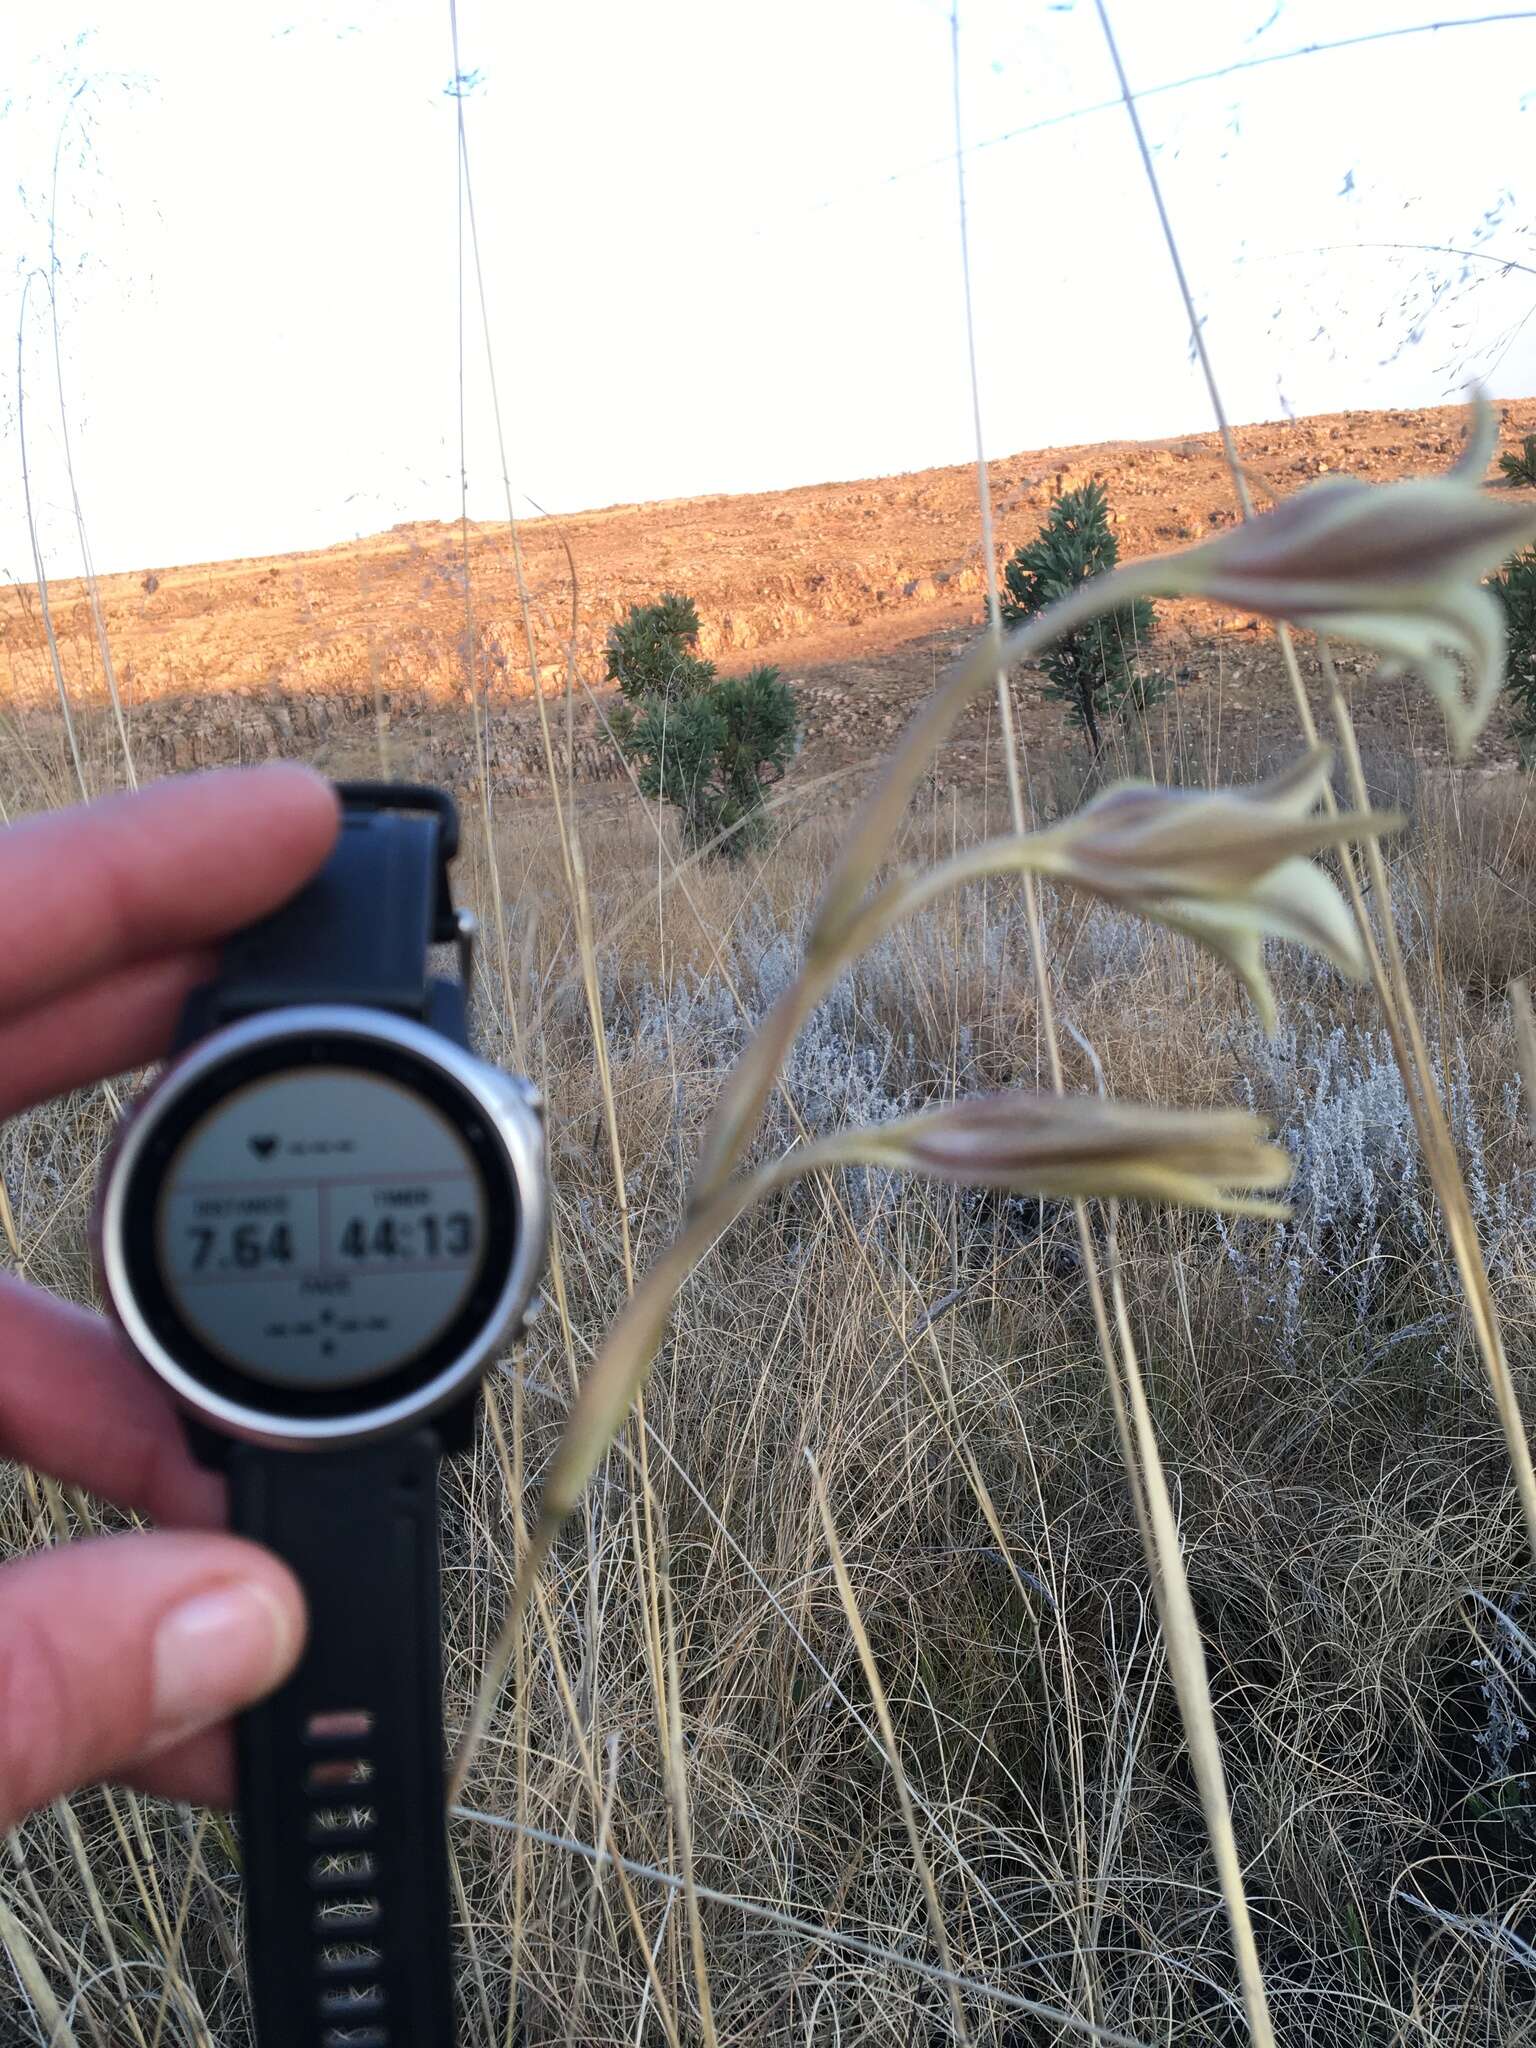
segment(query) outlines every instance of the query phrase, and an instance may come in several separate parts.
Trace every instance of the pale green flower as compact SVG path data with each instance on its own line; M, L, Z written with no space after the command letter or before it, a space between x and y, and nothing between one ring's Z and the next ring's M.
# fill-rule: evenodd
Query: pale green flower
M1127 569L1131 577L1147 570L1147 587L1168 595L1198 596L1365 647L1381 656L1383 677L1417 671L1440 703L1456 753L1465 756L1488 720L1504 678L1504 629L1501 608L1480 578L1536 535L1536 497L1490 496L1479 487L1497 432L1490 407L1479 401L1464 457L1445 475L1378 485L1347 478L1327 478L1201 546Z
M1352 979L1364 978L1368 965L1350 907L1331 878L1305 856L1343 842L1396 829L1402 819L1383 813L1316 815L1315 808L1327 783L1332 753L1319 746L1274 777L1250 787L1201 791L1127 782L1112 786L1062 823L1018 843L1020 864L1184 933L1224 958L1248 988L1267 1030L1274 1029L1277 1008L1261 955L1265 938L1293 941L1319 952Z
M1089 1197L1149 1200L1236 1214L1284 1217L1288 1210L1251 1192L1281 1189L1290 1179L1291 1162L1284 1150L1266 1142L1266 1125L1245 1110L1197 1111L1111 1101L1101 1097L1013 1091L956 1102L910 1117L833 1135L804 1155L801 1166L862 1163L927 1174L945 1181L1064 1198Z
M1353 913L1332 878L1305 856L1399 827L1396 813L1315 814L1332 765L1330 749L1318 746L1272 778L1253 786L1211 790L1172 788L1132 781L1112 785L1077 812L1039 833L1004 836L957 853L931 871L892 879L868 903L845 937L850 950L862 950L902 918L964 884L994 875L1031 872L1182 932L1214 952L1236 972L1251 994L1267 1031L1275 1028L1277 1006L1263 964L1263 941L1271 938L1303 944L1322 954L1351 979L1362 979L1368 967Z

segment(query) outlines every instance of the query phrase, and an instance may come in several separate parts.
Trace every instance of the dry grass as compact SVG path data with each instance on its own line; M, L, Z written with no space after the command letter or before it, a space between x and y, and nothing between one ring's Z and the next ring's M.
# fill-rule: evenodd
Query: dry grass
M1516 2042L1533 2032L1536 1647L1528 1630L1536 1489L1523 1416L1536 1233L1532 1113L1502 992L1536 945L1524 798L1448 777L1419 792L1417 833L1387 865L1371 840L1344 857L1375 1004L1311 961L1284 964L1282 1028L1267 1042L1210 960L1107 909L1050 903L1043 934L1032 879L972 886L890 931L808 1018L786 996L804 951L824 993L918 776L997 641L951 672L840 856L830 819L805 812L771 858L734 873L683 867L638 806L575 818L548 754L555 811L492 815L494 744L475 706L472 758L486 797L470 865L492 939L477 995L483 1049L542 1080L557 1141L551 1316L489 1379L478 1447L449 1477L444 1553L450 1717L467 1730L452 1780L465 2039L480 2043L858 2041ZM692 1264L646 1392L594 1475L590 1458L650 1362L648 1334L603 1341L643 1268L675 1241L711 1103L757 1026L803 1022L772 1091L731 1093L692 1188L690 1249L749 1128L761 1160L798 1140L988 1087L1104 1087L1118 1099L1265 1109L1296 1159L1293 1220L1104 1212L849 1172L775 1189ZM36 1818L10 1843L15 1901L0 1917L22 2039L243 2044L234 1848L226 1826L94 1791ZM1509 521L1472 487L1487 466L1486 409L1466 477L1417 494L1429 570L1372 593L1371 510L1328 560L1352 632L1395 659L1409 649L1462 743L1481 725L1442 652L1465 655L1470 689L1498 689L1466 542ZM109 1088L19 1120L0 1141L0 1226L19 1267L83 1294L82 1211L116 1101ZM16 729L9 810L135 776L121 711L76 719L49 623L61 736ZM1253 506L1105 2L1096 0L1245 519ZM1293 523L1237 546L1225 595L1275 617L1306 738L1314 715L1287 630L1251 568L1315 573ZM99 1520L90 1504L26 1473L0 1501L0 1544L55 1542ZM920 803L899 830L928 863L998 823ZM469 247L489 363L495 364L459 99L461 364ZM1321 659L1355 811L1369 779L1326 647ZM1147 592L1214 592L1209 548L1157 566ZM509 480L511 551L544 746L551 747ZM476 631L466 532L463 655L470 700L490 652ZM1027 821L1005 677L997 673L1014 831ZM972 378L984 553L994 555L974 350ZM962 254L966 239L957 10L952 18Z
M1019 2006L1034 2000L1142 2041L1239 2042L1246 2034L1229 1943L1098 1362L1069 1211L859 1173L783 1191L719 1242L686 1287L645 1406L556 1547L457 1820L466 2043L698 2041L796 2042L1056 2042L1075 2035ZM1095 1058L1116 1097L1214 1106L1249 1097L1276 1116L1302 1166L1293 1228L1127 1212L1120 1249L1205 1643L1259 1952L1283 2043L1532 2041L1532 1893L1530 1569L1500 1436L1455 1284L1369 1000L1295 954L1275 959L1285 1025L1268 1048L1210 960L1117 914L1046 899L1070 1086L1092 1086ZM551 1098L557 1202L557 1304L492 1381L478 1450L448 1480L449 1719L466 1716L572 1391L626 1290L615 1139L636 1268L677 1228L687 1170L724 1067L790 973L838 828L812 812L756 864L681 872L637 804L579 814L614 1112L606 1120L571 893L547 808L506 811L471 838L465 886L489 914L492 853L509 916L507 961L483 958L478 1025L488 1054L511 1060L514 1035ZM234 1863L226 1829L151 1803L93 1791L31 1822L11 1846L12 1969L0 1993L7 2042L243 2044ZM1417 813L1392 877L1411 974L1442 1067L1522 1394L1531 1399L1536 1186L1502 984L1536 965L1526 783L1435 777L1381 762ZM887 938L811 1021L762 1144L983 1087L1047 1080L1017 890L971 890ZM26 1271L84 1297L83 1214L111 1112L97 1091L13 1122L0 1150ZM55 1539L97 1514L23 1474L5 1488L0 1537L8 1550ZM916 810L907 850L930 858L1002 824L1003 805ZM68 796L66 764L16 758L9 809ZM642 1870L597 1869L569 1843L618 1853ZM847 1577L842 1591L817 1496L818 1473ZM938 1976L936 1906L959 1989Z

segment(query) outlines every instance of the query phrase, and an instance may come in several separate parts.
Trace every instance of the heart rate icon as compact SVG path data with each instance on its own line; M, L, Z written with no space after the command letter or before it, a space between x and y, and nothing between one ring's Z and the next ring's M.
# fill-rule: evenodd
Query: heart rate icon
M256 1157L263 1159L270 1157L276 1149L279 1139L274 1135L264 1134L251 1136L248 1141L251 1150Z

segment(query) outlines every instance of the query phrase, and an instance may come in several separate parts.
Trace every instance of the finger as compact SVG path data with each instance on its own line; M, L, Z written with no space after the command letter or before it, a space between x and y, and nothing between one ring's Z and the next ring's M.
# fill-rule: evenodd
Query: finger
M280 905L320 866L339 829L336 795L322 777L295 763L172 779L144 790L26 819L0 834L0 1015L17 1011L136 960L203 945Z
M230 1536L159 1533L95 1540L24 1558L0 1569L0 1828L83 1783L121 1774L217 1725L279 1684L298 1658L304 1630L302 1597L290 1573L268 1552Z
M217 1528L224 1520L223 1482L194 1463L168 1393L131 1352L119 1332L100 1318L6 1275L0 1275L0 1454L166 1524Z
M43 1009L0 1022L0 1118L74 1087L149 1063L167 1052L187 995L214 973L216 954L181 953L115 970L89 984L54 997Z
M223 1723L184 1740L149 1758L136 1760L124 1769L124 1779L137 1789L155 1797L221 1808L233 1807L236 1799L236 1766L233 1728Z

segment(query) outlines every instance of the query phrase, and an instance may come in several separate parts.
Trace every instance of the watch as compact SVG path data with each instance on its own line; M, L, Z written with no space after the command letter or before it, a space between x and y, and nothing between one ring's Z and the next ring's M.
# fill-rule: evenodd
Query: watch
M260 2048L451 2048L453 2029L441 1687L437 1472L443 1454L468 1447L481 1373L533 1312L548 1230L543 1117L537 1091L473 1055L466 1021L474 921L451 900L458 814L445 792L406 784L342 783L339 840L320 874L285 906L227 941L216 976L188 1000L172 1062L122 1127L104 1176L98 1208L99 1259L109 1303L135 1349L177 1397L196 1455L227 1473L233 1528L278 1552L302 1581L310 1611L307 1644L293 1677L238 1724L240 1820L251 1996ZM431 948L457 946L457 974L434 973Z

